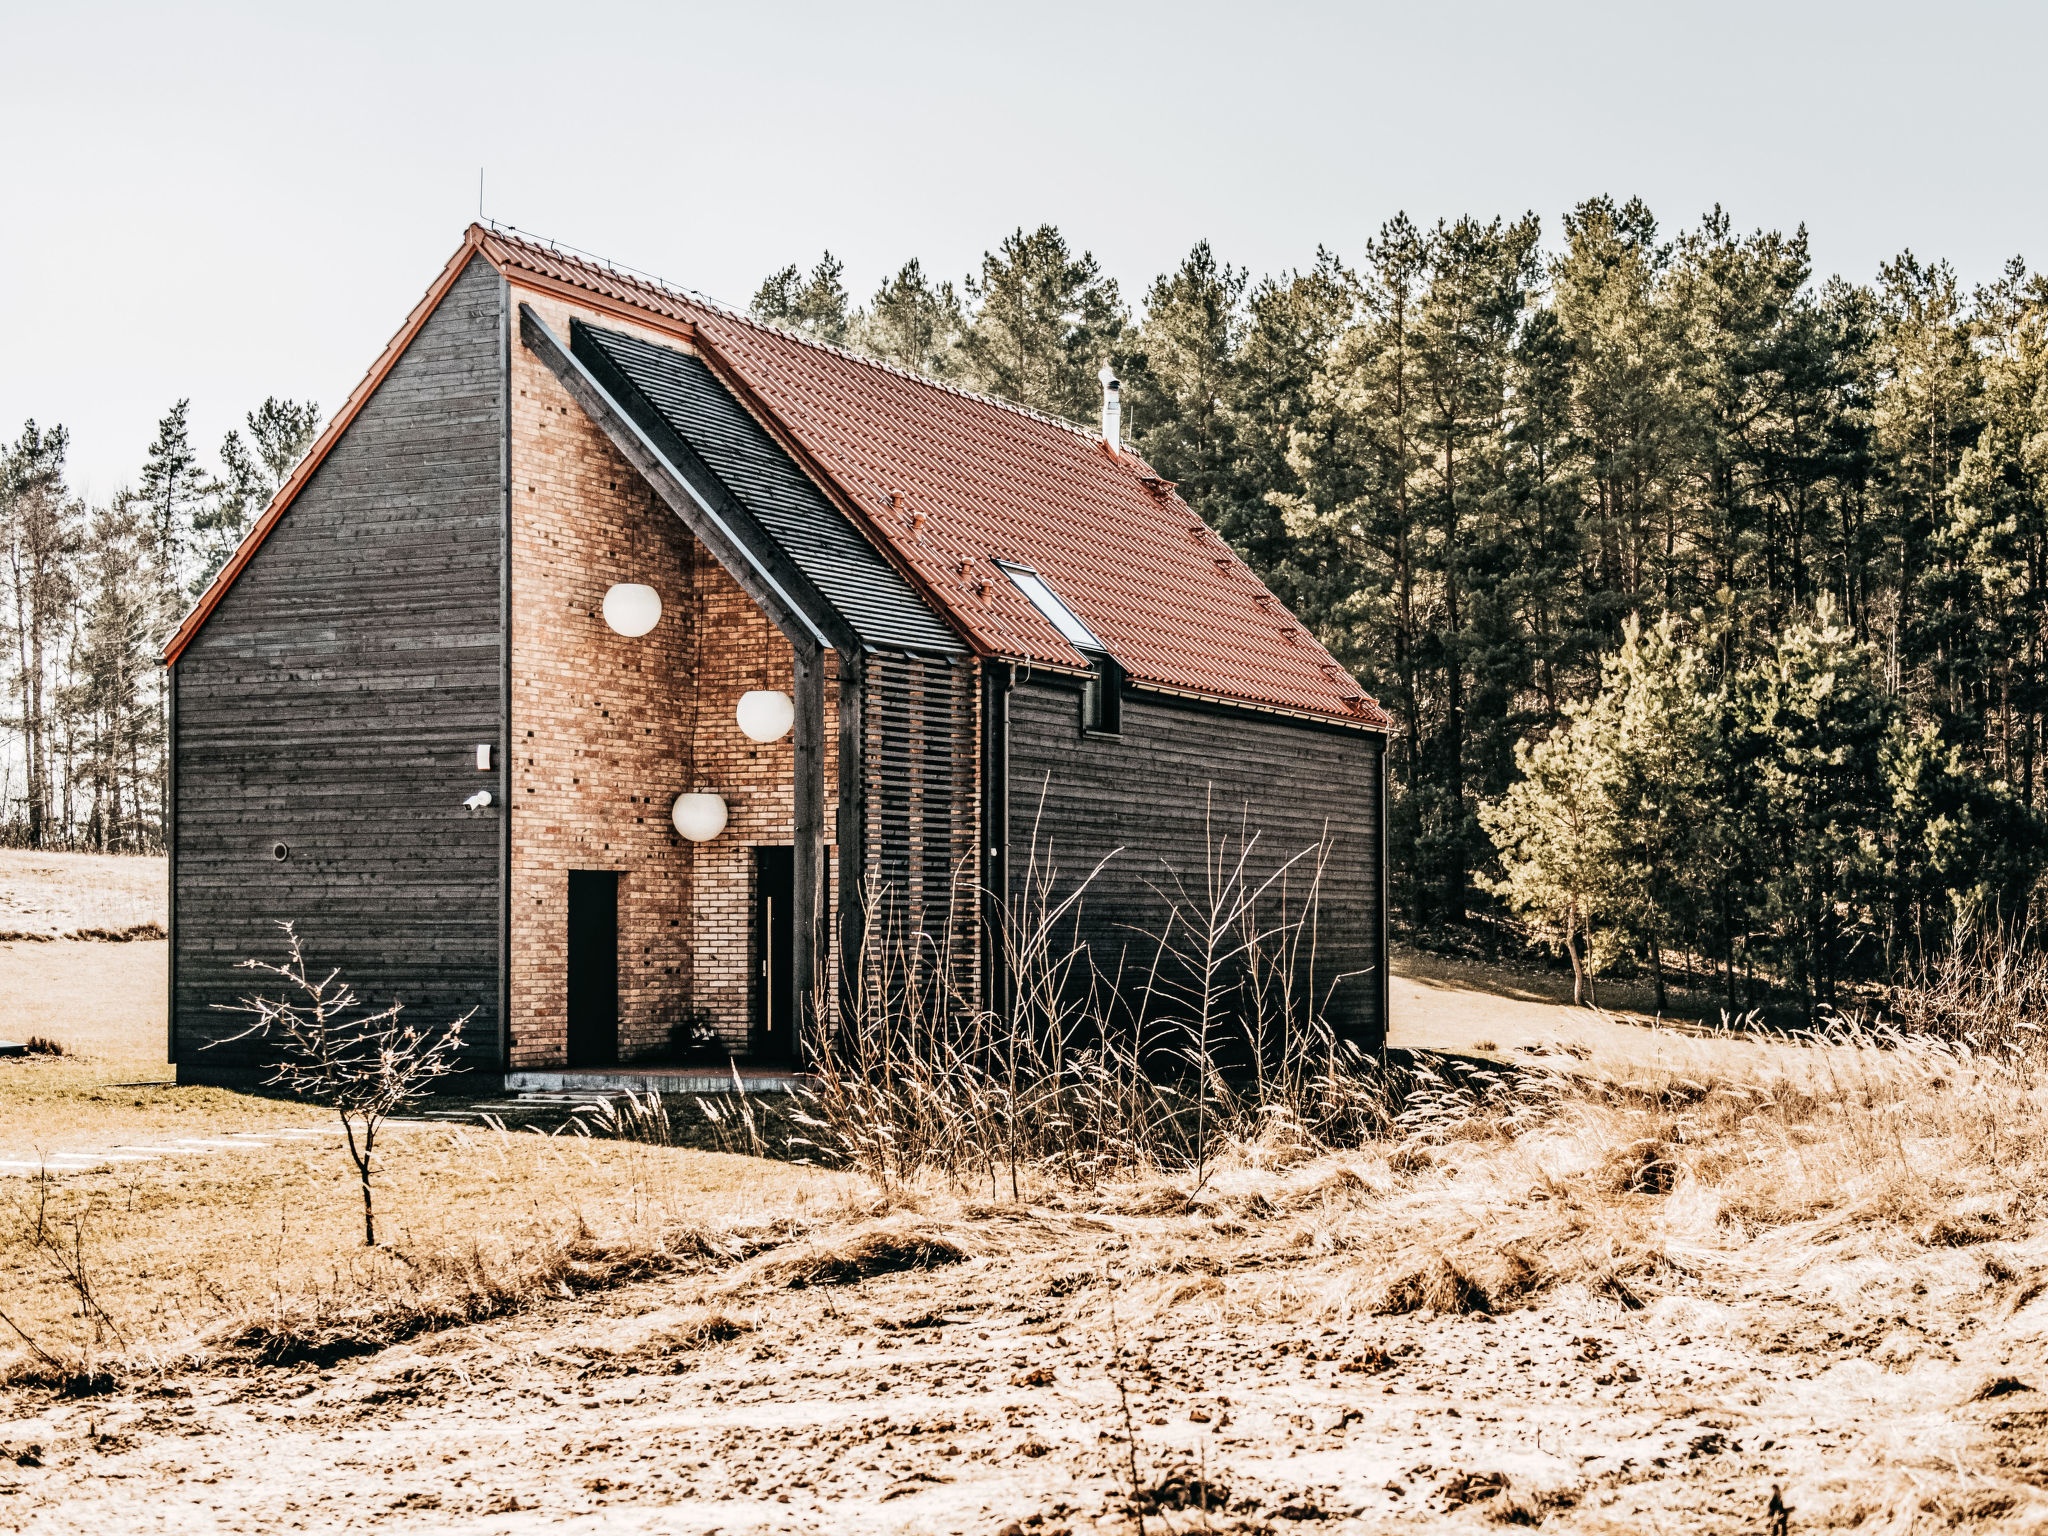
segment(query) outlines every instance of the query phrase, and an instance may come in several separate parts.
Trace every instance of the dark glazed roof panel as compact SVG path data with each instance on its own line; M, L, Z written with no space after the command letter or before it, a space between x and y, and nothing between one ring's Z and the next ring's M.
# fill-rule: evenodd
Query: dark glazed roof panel
M818 488L700 358L626 334L577 322L572 324L572 350L588 364L609 363L598 373L622 375L640 398L619 401L635 417L653 412L659 423L688 443L872 649L959 654L966 646L910 584Z

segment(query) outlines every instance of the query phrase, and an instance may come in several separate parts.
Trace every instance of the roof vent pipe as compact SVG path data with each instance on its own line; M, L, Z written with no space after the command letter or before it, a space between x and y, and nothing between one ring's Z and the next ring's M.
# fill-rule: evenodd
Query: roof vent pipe
M1120 453L1120 428L1121 416L1120 383L1111 367L1105 364L1098 375L1103 387L1102 418L1102 433L1105 442L1112 452Z

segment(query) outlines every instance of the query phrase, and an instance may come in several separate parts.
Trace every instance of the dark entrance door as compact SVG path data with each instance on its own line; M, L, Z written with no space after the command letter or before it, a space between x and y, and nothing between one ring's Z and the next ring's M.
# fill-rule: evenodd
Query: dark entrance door
M573 1068L616 1065L618 1024L617 871L568 871L567 1000L567 1065Z
M753 932L758 984L757 1031L753 1058L763 1066L787 1068L795 1064L792 930L794 849L787 846L757 846L755 850L755 906Z

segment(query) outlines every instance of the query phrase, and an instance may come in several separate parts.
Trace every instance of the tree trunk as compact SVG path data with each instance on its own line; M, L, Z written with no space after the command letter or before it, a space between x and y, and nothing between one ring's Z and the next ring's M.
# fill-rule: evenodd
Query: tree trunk
M1653 978L1656 1014L1661 1018L1665 1012L1667 1004L1666 981L1662 963L1661 940L1653 931L1650 941L1650 954Z
M376 1243L371 1177L371 1159L376 1125L366 1118L361 1146L358 1151L354 1122L348 1113L343 1113L341 1117L351 1156L358 1169L364 1220L364 1245L374 1247Z
M1448 426L1444 442L1446 511L1445 520L1444 585L1447 679L1443 764L1448 811L1457 829L1463 822L1463 693L1461 627L1457 565L1459 549L1459 514L1456 491L1455 443ZM1466 851L1460 845L1446 865L1444 884L1444 904L1447 920L1462 924L1466 916Z

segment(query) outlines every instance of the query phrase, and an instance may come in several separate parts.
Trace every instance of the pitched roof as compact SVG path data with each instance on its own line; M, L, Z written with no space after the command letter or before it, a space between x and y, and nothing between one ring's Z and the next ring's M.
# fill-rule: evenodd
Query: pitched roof
M701 298L529 241L490 230L478 249L516 281L526 274L690 325L713 360L738 380L985 655L1078 668L1087 662L992 562L1003 560L1033 566L1109 649L1134 682L1382 727L1391 721L1217 534L1134 454L1116 454L1085 428L929 380L762 324Z
M1000 560L1034 567L1138 684L1385 729L1392 721L1219 537L1136 455L1112 453L1090 430L780 331L697 296L508 233L472 225L456 257L166 648L174 660L473 251L515 282L570 297L589 295L614 312L640 312L687 331L714 370L897 562L981 653L993 657L1079 670L1088 663L993 562Z
M671 433L701 457L705 465L747 510L869 649L958 654L966 648L958 636L837 505L825 496L716 377L702 358L645 339L575 320L571 327L573 355L595 371L619 405L646 431Z

